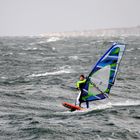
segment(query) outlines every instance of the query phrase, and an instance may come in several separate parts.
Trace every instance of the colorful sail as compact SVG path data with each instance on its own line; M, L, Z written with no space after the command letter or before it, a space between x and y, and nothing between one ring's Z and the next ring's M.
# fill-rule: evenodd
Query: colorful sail
M100 100L106 98L110 92L111 88L114 84L118 69L119 65L123 55L125 49L125 45L124 44L120 44L114 43L110 49L104 54L96 64L94 68L92 70L87 79L85 86L83 90L84 91L82 94L82 99L83 101L87 101Z

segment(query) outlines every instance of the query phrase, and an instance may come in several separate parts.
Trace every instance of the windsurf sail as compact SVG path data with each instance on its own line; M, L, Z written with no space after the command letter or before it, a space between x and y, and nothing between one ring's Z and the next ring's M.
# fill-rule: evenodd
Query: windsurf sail
M125 49L125 45L123 44L114 43L110 49L102 56L93 68L91 72L87 78L83 91L82 96L82 100L85 101L91 101L105 99L109 95L111 88L114 84L116 77L120 62L124 53Z

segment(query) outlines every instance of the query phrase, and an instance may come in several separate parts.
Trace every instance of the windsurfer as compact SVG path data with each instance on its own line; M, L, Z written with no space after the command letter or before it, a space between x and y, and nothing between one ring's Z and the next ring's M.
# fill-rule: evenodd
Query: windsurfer
M80 96L78 97L79 103L80 108L81 107L81 103L85 101L82 100L82 97L83 89L85 85L86 79L84 75L80 75L79 79L80 80L76 82L76 86L79 91L80 89ZM87 108L89 108L89 103L90 102L86 101Z

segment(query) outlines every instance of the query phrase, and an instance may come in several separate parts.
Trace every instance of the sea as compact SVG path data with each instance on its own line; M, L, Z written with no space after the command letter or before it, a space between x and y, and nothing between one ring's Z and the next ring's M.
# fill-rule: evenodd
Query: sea
M136 36L108 37L94 37L82 36L68 37L60 36L56 37L44 36L22 36L18 37L0 37L0 140L131 140L140 139L140 38ZM110 97L101 101L103 102L98 101L90 102L90 108L86 110L71 112L61 104L64 102L68 102L74 104L79 91L74 90L75 84L79 77L80 74L88 75L96 63L100 58L111 46L115 42L126 44L126 49L118 71L117 77L114 85L111 90Z

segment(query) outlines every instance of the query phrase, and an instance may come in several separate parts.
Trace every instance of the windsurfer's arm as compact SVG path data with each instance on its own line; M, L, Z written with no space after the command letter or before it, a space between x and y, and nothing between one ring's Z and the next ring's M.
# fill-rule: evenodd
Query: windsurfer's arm
M80 90L80 85L79 81L77 82L76 83L76 89L79 90Z

